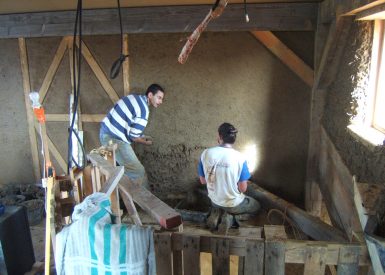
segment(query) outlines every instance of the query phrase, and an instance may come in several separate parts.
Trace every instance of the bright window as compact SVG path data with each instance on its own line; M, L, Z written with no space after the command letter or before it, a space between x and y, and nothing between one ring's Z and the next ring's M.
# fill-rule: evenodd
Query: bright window
M373 102L372 127L384 133L385 133L385 31L384 24L385 20L376 20L375 23L372 58L372 63L375 67L370 72L374 74L372 79L373 83Z
M371 55L371 65L369 75L369 87L366 86L367 92L367 96L364 102L359 101L358 105L361 106L358 110L358 114L353 119L348 127L358 138L371 146L385 145L385 19L375 20L374 25L373 43Z

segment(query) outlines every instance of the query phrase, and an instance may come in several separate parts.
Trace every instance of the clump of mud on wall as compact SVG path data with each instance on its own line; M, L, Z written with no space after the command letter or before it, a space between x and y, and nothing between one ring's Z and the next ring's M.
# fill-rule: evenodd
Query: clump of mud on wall
M323 124L329 135L339 151L342 157L352 174L357 176L359 181L362 182L385 184L385 150L383 147L371 148L366 147L349 133L347 126L354 121L361 121L365 118L364 113L367 103L365 100L368 95L368 85L370 66L370 62L373 33L373 24L370 22L354 22L344 52L336 79L329 90L326 101L323 120Z
M185 144L177 144L173 145L168 145L164 147L160 146L151 148L139 146L134 149L138 151L138 157L146 168L146 171L151 189L157 194L163 197L169 194L185 193L191 191L191 188L196 188L198 184L199 186L197 172L197 163L190 161L199 159L199 156L205 148L200 146L189 147ZM191 186L187 186L183 190L180 185L176 187L175 182L183 182L187 178L196 178L197 182Z

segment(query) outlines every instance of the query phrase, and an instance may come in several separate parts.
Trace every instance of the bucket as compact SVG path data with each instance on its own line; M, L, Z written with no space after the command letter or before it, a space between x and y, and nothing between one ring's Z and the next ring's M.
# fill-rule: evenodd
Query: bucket
M24 201L24 202L20 204L26 207L29 224L31 226L39 224L42 220L44 215L44 201L38 199L34 199L32 200Z

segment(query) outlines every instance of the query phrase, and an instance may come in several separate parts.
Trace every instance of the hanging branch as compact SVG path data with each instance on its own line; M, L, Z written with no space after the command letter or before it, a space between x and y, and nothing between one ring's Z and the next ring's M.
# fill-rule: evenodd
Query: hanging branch
M192 50L192 49L197 42L201 34L206 28L208 24L211 20L216 18L220 16L223 12L228 2L228 0L217 0L213 7L214 8L211 8L209 12L205 18L189 37L180 54L178 58L178 62L182 64L186 62L189 55Z

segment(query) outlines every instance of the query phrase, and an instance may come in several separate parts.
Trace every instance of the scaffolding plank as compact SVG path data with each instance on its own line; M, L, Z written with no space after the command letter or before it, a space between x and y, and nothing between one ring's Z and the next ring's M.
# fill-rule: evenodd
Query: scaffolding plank
M263 275L264 259L264 242L261 240L249 240L246 244L246 255L244 258L244 275Z
M189 236L185 235L183 238L183 259L184 275L191 275L200 274L200 237L198 236Z
M156 263L157 275L168 275L172 274L172 261L171 240L171 233L167 232L164 233L154 234L154 242L156 258Z
M281 275L285 274L285 243L277 241L266 241L265 246L265 274L270 274Z
M216 238L212 237L210 241L210 245L212 256L212 274L215 275L229 275L230 273L230 263L229 258L230 260L229 245L229 241L228 239Z
M143 187L137 184L132 183L129 178L124 174L119 183L119 188L125 190L132 195L133 200L144 210L156 219L161 226L167 229L176 227L180 225L182 221L180 214Z

